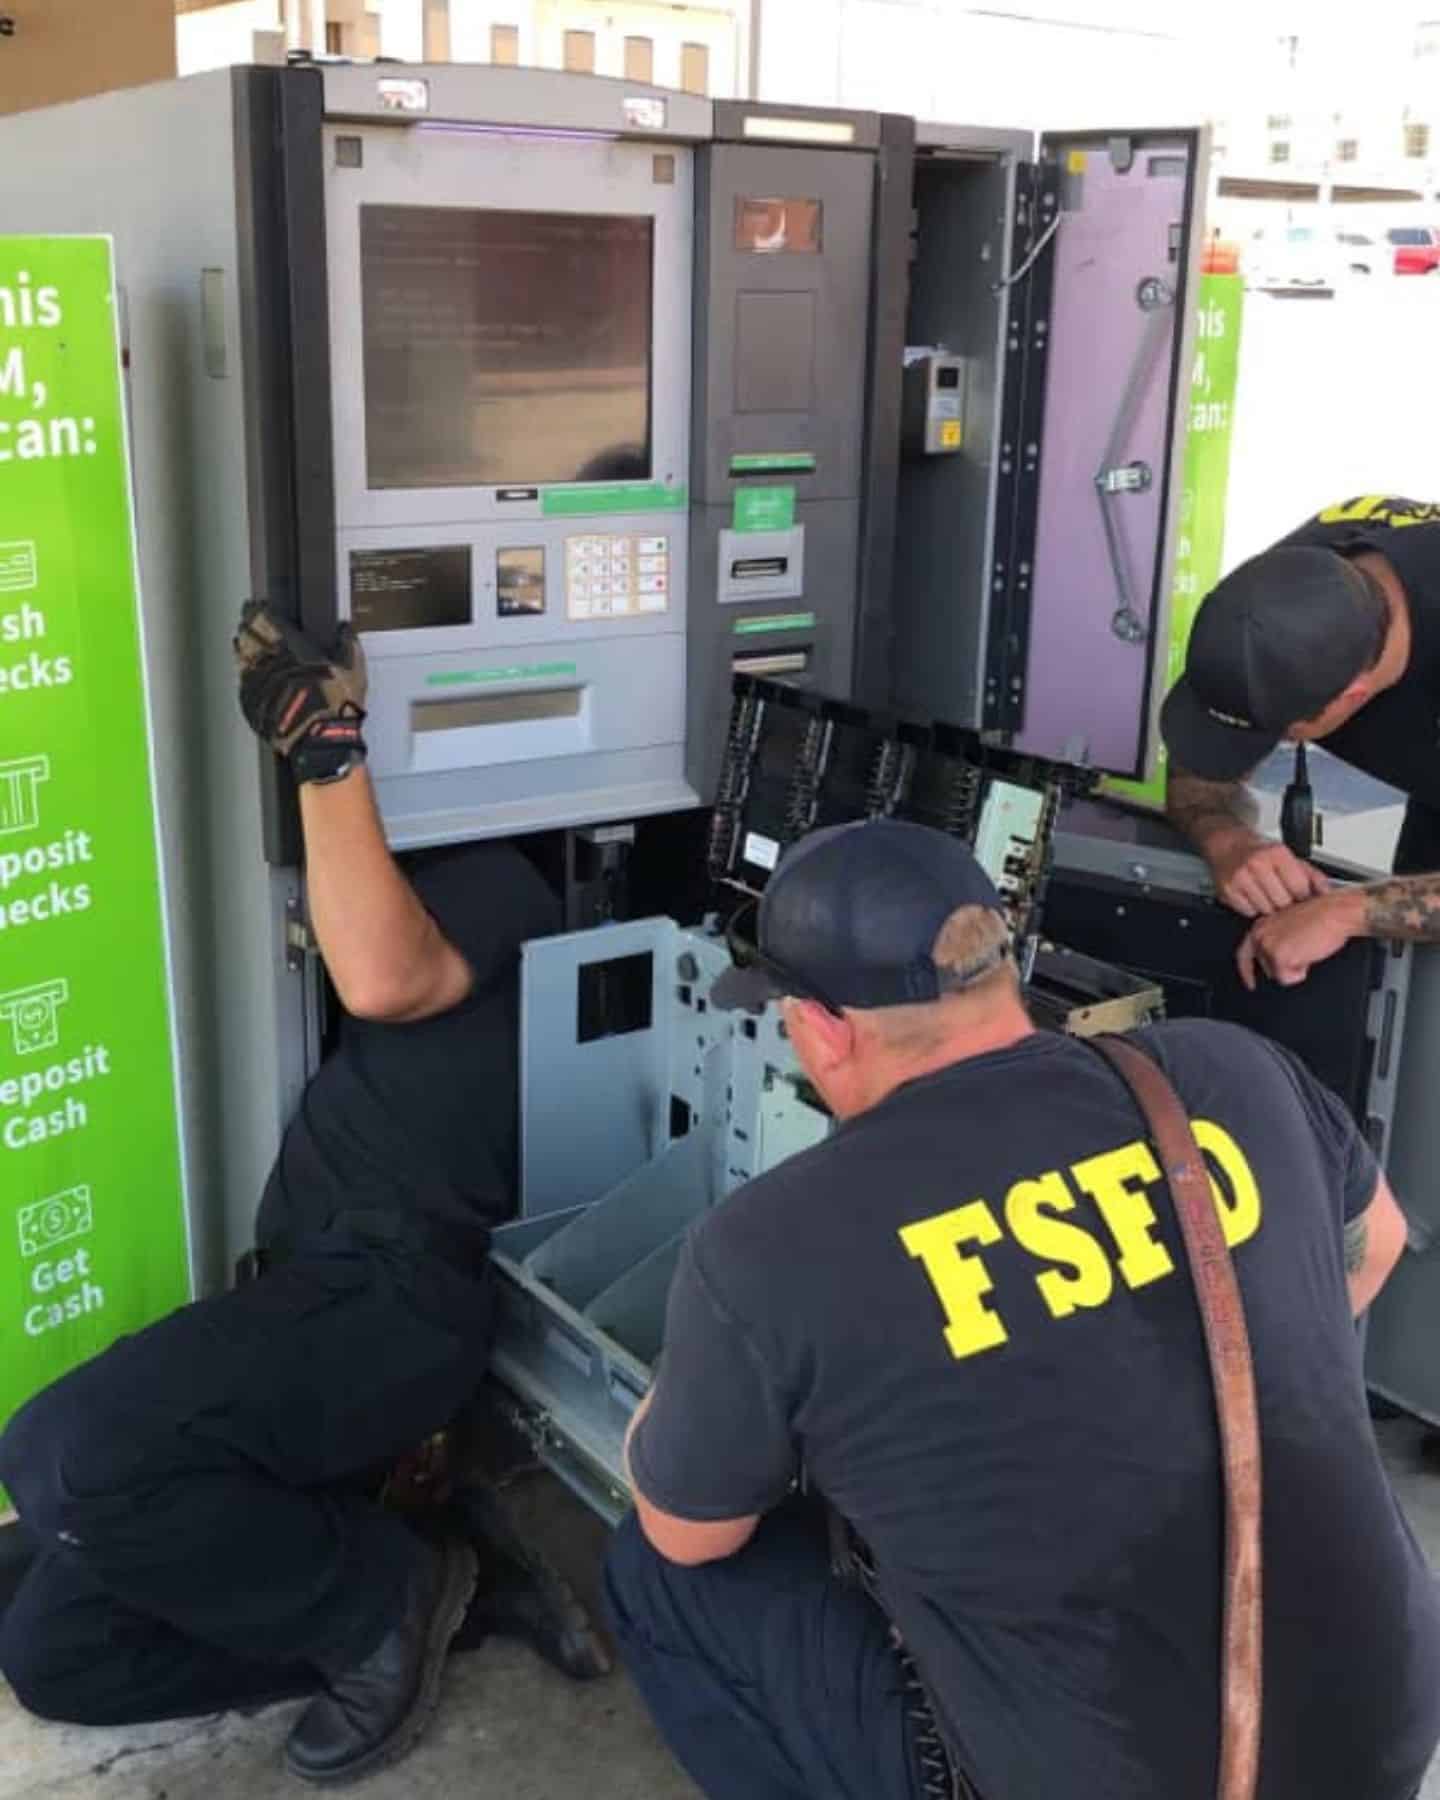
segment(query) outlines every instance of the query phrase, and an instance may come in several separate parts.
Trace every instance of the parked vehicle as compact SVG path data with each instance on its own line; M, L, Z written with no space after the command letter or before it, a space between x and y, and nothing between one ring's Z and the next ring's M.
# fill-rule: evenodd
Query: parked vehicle
M1440 231L1427 226L1403 226L1390 229L1387 234L1388 243L1393 249L1393 272L1398 275L1430 274L1440 265Z
M1294 225L1257 230L1246 258L1246 272L1254 286L1280 292L1327 292L1350 277L1366 277L1381 267L1382 251L1373 239L1355 230L1339 231L1317 225Z

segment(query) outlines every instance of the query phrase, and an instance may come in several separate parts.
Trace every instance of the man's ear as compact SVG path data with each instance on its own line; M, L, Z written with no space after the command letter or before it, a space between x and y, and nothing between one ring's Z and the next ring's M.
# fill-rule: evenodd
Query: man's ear
M792 997L786 1004L785 1016L787 1029L798 1044L803 1043L806 1052L822 1071L836 1067L848 1059L853 1052L855 1040L854 1026L848 1017L839 1017L817 1002Z

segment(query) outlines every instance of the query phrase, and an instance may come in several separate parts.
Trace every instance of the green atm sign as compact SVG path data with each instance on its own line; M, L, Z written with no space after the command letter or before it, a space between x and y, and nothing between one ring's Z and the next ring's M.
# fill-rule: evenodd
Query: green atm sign
M114 278L108 239L0 238L0 1424L41 1385L188 1297L189 1286L168 975L142 655Z

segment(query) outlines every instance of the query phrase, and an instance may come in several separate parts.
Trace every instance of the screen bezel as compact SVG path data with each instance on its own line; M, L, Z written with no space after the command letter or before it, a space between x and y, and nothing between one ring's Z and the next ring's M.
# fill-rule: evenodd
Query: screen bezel
M368 491L412 493L432 485L465 488L481 485L507 491L518 488L586 485L584 478L578 475L547 476L537 467L526 467L527 458L519 457L494 483L480 484L463 480L432 484L421 481L392 481L379 486L372 483L371 422L368 388L369 333L366 328L365 235L367 216L382 209L492 218L502 217L564 221L623 222L643 227L645 300L644 413L645 469L622 475L593 477L594 483L613 480L648 482L653 479L655 407L654 371L655 301L655 223L652 215L635 211L603 213L562 208L538 209L507 206L440 206L393 208L390 203L367 199L358 206L358 222L361 235L361 302L362 381L366 428L366 474Z
M689 481L693 219L691 152L682 146L665 146L675 166L673 181L657 180L653 145L522 134L432 130L398 133L388 127L326 126L327 234L337 526L343 532L383 527L499 523L544 517L543 494L559 489L579 494L614 484L521 484L373 489L367 487L359 214L361 205L451 205L481 209L645 216L652 222L650 410L651 477L644 487L668 490L671 504L681 503ZM334 140L339 135L362 137L362 167L337 167Z

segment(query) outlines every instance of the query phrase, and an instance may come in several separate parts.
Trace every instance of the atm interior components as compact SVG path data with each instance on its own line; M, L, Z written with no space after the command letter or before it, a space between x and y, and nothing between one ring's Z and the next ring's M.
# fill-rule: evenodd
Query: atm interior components
M1018 748L1119 773L1140 773L1155 745L1152 667L1169 589L1176 455L1186 424L1199 201L1204 189L1205 136L1188 132L1128 132L1028 139L926 126L919 129L913 168L913 236L902 281L908 284L907 343L940 347L965 359L967 394L960 454L907 456L899 462L893 653L895 704L905 713L1005 735ZM907 446L914 450L924 390L918 359L907 370Z
M1079 1037L1130 1031L1163 1018L1165 1009L1163 991L1157 983L1076 951L1042 943L1035 957L1026 991L1028 1007L1037 1025Z
M1055 837L1055 864L1043 898L1042 929L1064 945L1122 966L1162 988L1168 1017L1208 1016L1245 1025L1286 1046L1345 1101L1383 1161L1396 1112L1401 1043L1405 1035L1412 958L1410 948L1356 939L1337 955L1315 966L1299 987L1283 988L1263 979L1252 995L1240 981L1234 958L1249 923L1215 900L1204 863L1163 823L1088 803L1063 816Z
M925 350L907 355L903 377L902 448L907 456L928 456L958 453L963 448L967 369L966 359L936 350Z
M1063 796L1093 785L1086 771L993 747L972 732L911 726L861 708L798 692L782 684L737 675L712 828L710 864L713 879L750 893L760 892L786 846L812 828L866 818L901 817L948 831L970 843L1002 894L1017 938L1029 937L1048 866L1053 825Z
M533 942L522 953L522 1202L519 1218L493 1235L498 1300L493 1372L520 1403L520 1417L543 1458L605 1517L615 1520L628 1504L621 1459L624 1433L660 1350L667 1293L685 1231L705 1210L742 1183L829 1135L831 1120L800 1072L774 1006L755 1016L713 1009L708 989L730 963L721 937L654 918ZM1078 1035L1152 1017L1158 995L1089 960L1047 950L1027 998L1038 1021Z

